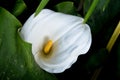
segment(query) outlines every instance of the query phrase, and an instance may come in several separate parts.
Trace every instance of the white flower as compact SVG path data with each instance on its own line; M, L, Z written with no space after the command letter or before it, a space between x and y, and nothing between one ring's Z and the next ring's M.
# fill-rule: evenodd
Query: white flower
M72 64L76 62L77 59L80 54L85 54L89 50L91 43L91 32L89 27L87 24L83 24L83 18L75 16L65 14L52 11L52 10L47 9L43 9L35 18L33 13L30 17L26 22L24 25L21 30L21 35L24 40L32 44L32 52L34 56L36 63L43 69L48 72L53 73L58 73L62 72L67 69L71 67Z

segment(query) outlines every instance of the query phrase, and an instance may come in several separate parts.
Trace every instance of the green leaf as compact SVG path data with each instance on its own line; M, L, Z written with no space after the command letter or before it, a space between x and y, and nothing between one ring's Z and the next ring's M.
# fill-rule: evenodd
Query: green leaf
M74 6L74 3L70 1L65 1L67 2L62 2L56 5L55 8L56 11L61 12L66 14L77 15L77 12Z
M16 0L12 13L13 15L18 16L25 10L27 6L26 5L23 0Z
M0 6L6 9L13 14L13 15L18 16L23 13L27 6L26 5L23 0L0 0Z
M18 29L22 26L20 22L11 14L6 10L0 7L0 80L26 80L30 79L31 80L56 80L55 76L44 71L40 68L39 67L35 62L33 56L31 52L31 45L23 41L19 35L19 33Z

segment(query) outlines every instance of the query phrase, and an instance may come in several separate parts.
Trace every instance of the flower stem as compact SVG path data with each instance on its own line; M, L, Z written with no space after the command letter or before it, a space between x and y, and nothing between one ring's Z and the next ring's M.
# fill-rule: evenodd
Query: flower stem
M99 1L100 0L94 0L91 5L86 15L85 16L83 23L86 23L89 18L95 9L96 6Z
M106 48L110 54L110 52L117 39L120 34L120 20L115 30L114 31L114 32L111 37L106 47ZM101 67L97 69L96 69L91 79L92 80L97 80L98 77L102 69L102 67Z
M109 52L110 52L117 39L120 34L120 20L115 30L114 31L114 32L111 37L106 47Z
M50 0L41 0L41 1L35 12L35 16L37 16L39 13L46 5L49 1Z

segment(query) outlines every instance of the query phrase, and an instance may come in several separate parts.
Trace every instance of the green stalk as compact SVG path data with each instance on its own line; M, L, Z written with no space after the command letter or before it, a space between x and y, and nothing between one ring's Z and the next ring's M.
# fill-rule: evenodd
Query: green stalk
M120 34L120 20L117 26L114 31L114 32L111 37L106 47L106 48L110 54L110 51L111 53L112 48L114 45L116 41ZM96 69L91 79L92 80L97 80L98 77L102 69L102 67L99 67L101 68Z
M99 1L100 0L94 0L91 5L86 15L85 16L83 23L86 23L89 18L95 9L96 6Z
M41 0L41 1L35 12L35 16L37 16L39 13L46 5L49 1L50 0Z
M106 47L108 51L109 52L110 52L117 39L120 34L120 20L115 30L114 31L114 32L111 37Z

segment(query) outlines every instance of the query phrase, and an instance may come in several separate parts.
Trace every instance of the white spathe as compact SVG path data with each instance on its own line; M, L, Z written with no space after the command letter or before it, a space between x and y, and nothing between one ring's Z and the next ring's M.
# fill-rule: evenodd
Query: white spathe
M87 24L83 24L83 18L77 16L69 15L52 11L52 10L47 9L43 9L36 17L34 15L36 14L31 15L22 28L20 33L22 38L26 41L32 44L32 52L34 56L36 63L43 69L48 72L53 73L58 73L62 72L71 67L72 64L76 62L77 59L80 54L85 54L89 50L91 43L92 39L91 38L91 32L89 27ZM43 48L45 44L48 40L52 40L53 41L53 45L51 50L49 54L47 55L44 54L43 49Z

